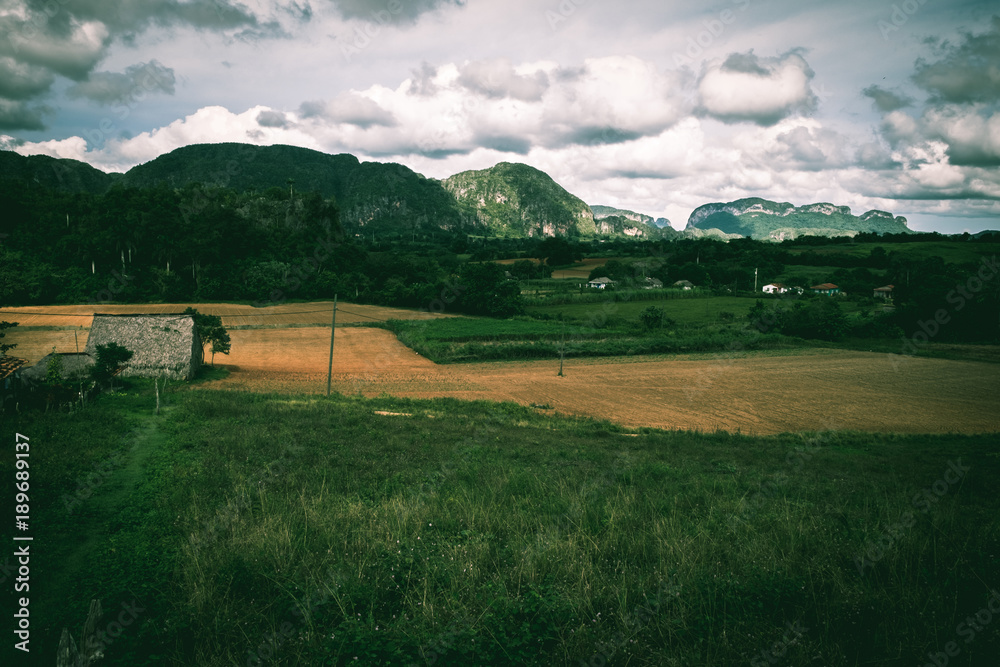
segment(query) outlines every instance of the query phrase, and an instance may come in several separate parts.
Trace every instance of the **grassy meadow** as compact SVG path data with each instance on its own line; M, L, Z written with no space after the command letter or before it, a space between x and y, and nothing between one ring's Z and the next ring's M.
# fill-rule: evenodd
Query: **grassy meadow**
M100 598L106 613L96 628L109 630L125 608L136 620L101 637L108 665L573 665L584 664L647 665L915 665L956 640L962 652L948 664L991 665L1000 651L1000 635L990 626L968 638L964 619L986 607L1000 571L1000 458L994 436L901 436L830 432L765 437L623 429L610 423L545 415L513 404L336 396L327 398L231 393L174 385L160 414L154 416L152 386L138 381L78 412L17 415L3 422L0 437L12 444L15 431L31 438L32 521L32 664L52 664L59 633L69 627L79 644L89 601ZM12 457L2 457L2 475L13 477Z

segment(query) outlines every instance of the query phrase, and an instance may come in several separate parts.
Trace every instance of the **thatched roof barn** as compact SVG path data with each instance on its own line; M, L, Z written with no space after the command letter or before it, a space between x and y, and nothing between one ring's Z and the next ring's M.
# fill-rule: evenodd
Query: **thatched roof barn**
M105 345L113 342L135 353L122 372L122 376L163 377L174 379L191 379L200 365L202 352L202 344L191 315L176 314L170 315L155 315L143 314L125 315L95 314L93 320L85 352L96 357L96 345Z
M48 365L51 359L56 356L60 357L62 361L62 378L67 381L73 381L87 378L90 367L96 362L92 356L86 353L54 353L47 355L34 365L21 371L21 378L28 386L37 386L45 382L47 375Z

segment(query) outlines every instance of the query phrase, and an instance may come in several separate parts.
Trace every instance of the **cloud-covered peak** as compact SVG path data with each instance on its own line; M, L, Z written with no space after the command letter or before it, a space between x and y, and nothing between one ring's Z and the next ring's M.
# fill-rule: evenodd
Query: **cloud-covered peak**
M751 51L731 54L722 63L708 67L701 77L698 88L701 109L707 115L727 123L750 122L765 126L773 125L782 119L797 113L808 113L816 107L817 99L810 86L814 73L799 51L794 50L777 57L759 57Z

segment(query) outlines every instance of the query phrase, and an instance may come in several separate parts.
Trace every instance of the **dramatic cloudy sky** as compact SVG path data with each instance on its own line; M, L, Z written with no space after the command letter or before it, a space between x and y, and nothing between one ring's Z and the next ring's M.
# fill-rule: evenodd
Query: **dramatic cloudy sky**
M245 0L0 0L0 148L79 159L118 172L190 143L230 141L291 144L373 160L399 162L436 179L509 160L538 166L590 204L614 205L669 219L679 228L699 204L755 196L801 204L823 201L850 206L857 215L874 207L907 216L913 229L958 232L1000 227L1000 10L994 2L955 0L723 0L679 3L660 0Z

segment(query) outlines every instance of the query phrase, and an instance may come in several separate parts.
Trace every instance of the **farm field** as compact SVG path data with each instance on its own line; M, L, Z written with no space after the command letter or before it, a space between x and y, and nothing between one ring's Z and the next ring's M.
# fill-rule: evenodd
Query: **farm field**
M706 355L701 358L625 357L566 361L564 377L557 377L558 360L434 365L397 341L389 331L360 327L338 330L334 358L333 390L343 394L382 395L418 398L447 397L469 400L511 401L524 405L545 406L543 410L606 419L632 428L645 427L768 434L809 430L842 429L876 432L931 433L980 433L1000 430L995 398L1000 389L1000 377L994 364L905 357L897 369L885 354L834 350L810 350L776 355L754 354ZM227 378L204 385L208 388L249 390L256 392L325 393L330 330L288 329L284 330L234 332L232 356L215 360L232 371Z
M178 313L190 306L203 313L221 316L223 325L235 332L244 327L252 328L329 326L332 316L332 302L293 303L259 308L243 304L214 304L208 303L186 304L95 304L44 306L29 306L0 309L0 320L19 322L18 326L7 331L5 342L15 343L19 346L10 354L27 360L29 364L36 362L55 348L57 352L74 352L85 347L94 312L116 314L149 313ZM435 319L453 316L413 310L339 302L337 320L338 326L385 321L389 319Z
M420 398L445 397L473 400L509 401L565 414L607 419L632 428L645 427L766 434L831 428L878 432L933 433L980 433L1000 430L995 398L1000 391L1000 376L994 363L896 357L881 353L812 348L687 355L629 356L566 359L564 377L557 377L558 360L437 365L404 345L387 329L359 326L337 327L332 390L347 395L383 395ZM258 328L232 329L232 355L216 355L215 364L230 371L227 378L205 384L208 388L315 394L326 392L330 327L308 325L310 318L328 315L323 303L276 306L277 314L257 314ZM33 363L52 350L71 352L86 345L86 330L19 330L9 330L7 341L19 344L13 353ZM428 317L425 313L346 304L343 312L375 319L403 316ZM695 310L718 301L714 308L738 311L737 298L681 300L666 305ZM39 318L84 318L81 306L40 308ZM497 321L498 333L506 326L514 332L557 322ZM250 323L251 314L239 314L241 306L220 306L222 317ZM671 317L701 319L711 315L678 309ZM197 309L212 313L214 304L196 304ZM284 326L268 325L268 317L279 317ZM180 312L183 304L162 307ZM123 312L135 312L135 306L121 306Z
M34 327L90 327L93 313L122 314L159 313L178 313L190 306L203 313L221 316L223 325L229 328L241 327L327 325L331 322L333 301L302 302L260 307L244 304L211 303L183 304L93 304L50 306L29 306L0 309L0 320L18 321L21 328ZM397 319L431 319L449 316L415 310L339 302L337 320L338 325Z

